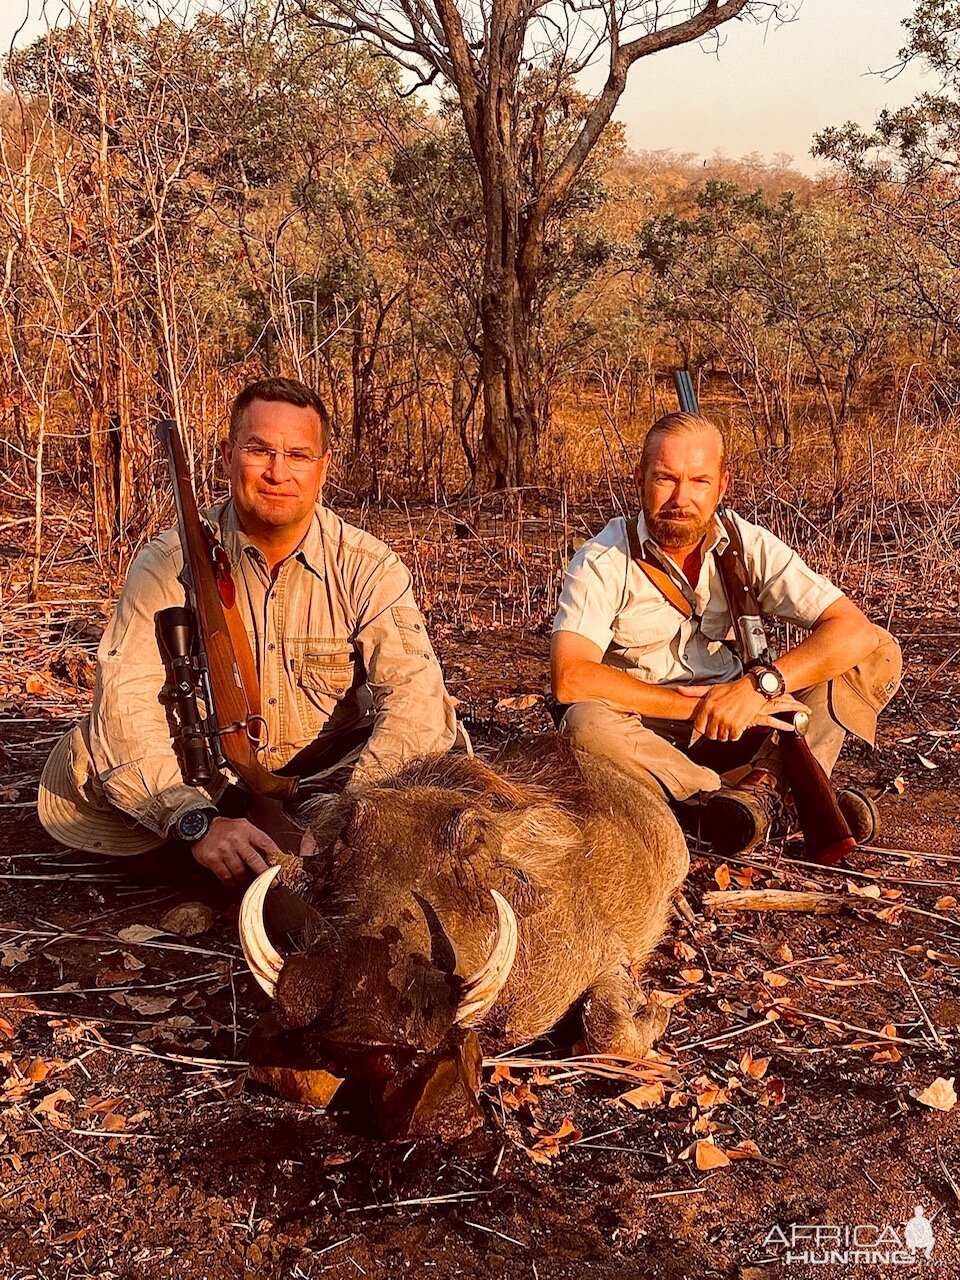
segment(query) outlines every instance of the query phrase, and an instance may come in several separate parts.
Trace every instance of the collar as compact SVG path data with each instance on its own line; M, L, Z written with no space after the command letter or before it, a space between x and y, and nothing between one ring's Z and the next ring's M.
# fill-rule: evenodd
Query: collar
M209 509L206 514L208 521L213 525L228 556L233 570L238 569L244 557L262 562L262 554L241 528L233 500L229 499L223 503ZM323 507L317 506L310 526L302 542L289 558L295 558L322 580L325 574L324 541L319 518Z

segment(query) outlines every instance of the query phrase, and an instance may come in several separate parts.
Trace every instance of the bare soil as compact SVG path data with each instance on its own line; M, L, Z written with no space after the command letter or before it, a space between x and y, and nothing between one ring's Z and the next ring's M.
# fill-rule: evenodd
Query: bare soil
M0 1274L9 1280L353 1277L717 1277L830 1276L849 1269L790 1260L769 1232L795 1223L902 1227L921 1204L937 1235L932 1261L860 1267L860 1275L960 1275L960 1109L938 1110L915 1098L939 1077L955 1078L960 1030L960 730L956 620L904 607L895 620L907 658L905 689L885 718L876 751L849 743L839 771L880 795L885 849L856 852L850 872L805 866L796 842L765 847L746 863L698 856L684 892L694 919L677 919L655 957L650 984L675 1006L659 1061L627 1079L511 1064L487 1071L485 1128L459 1144L379 1142L357 1109L312 1110L269 1095L244 1081L245 1039L267 1003L243 964L235 930L238 900L181 865L158 870L53 849L33 813L37 774L45 753L88 702L83 669L56 665L70 639L89 650L93 639L64 632L66 617L103 620L96 608L74 604L29 608L10 618L0 674L0 765ZM510 609L465 611L437 592L430 621L451 688L478 746L547 727L547 625L509 626ZM883 896L843 915L702 913L702 893L719 886L841 890L845 884ZM160 928L166 912L182 902L203 903L213 912L211 927L186 938Z

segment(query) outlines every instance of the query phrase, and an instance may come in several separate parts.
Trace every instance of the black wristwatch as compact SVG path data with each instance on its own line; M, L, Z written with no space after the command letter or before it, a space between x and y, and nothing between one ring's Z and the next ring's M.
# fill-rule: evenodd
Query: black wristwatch
M749 669L746 673L753 682L757 689L769 702L786 694L786 681L779 669L773 664L757 664Z
M209 830L213 820L218 816L218 810L210 805L189 810L181 815L174 824L173 830L177 837L186 843L191 845L202 839Z

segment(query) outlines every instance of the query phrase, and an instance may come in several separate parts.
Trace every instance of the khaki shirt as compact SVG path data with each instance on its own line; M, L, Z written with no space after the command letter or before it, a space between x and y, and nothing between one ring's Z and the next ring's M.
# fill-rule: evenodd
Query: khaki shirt
M692 586L648 534L642 513L636 523L642 546L647 547L691 605L694 617L685 620L631 559L625 518L614 518L600 534L583 545L568 566L552 631L570 631L584 636L600 647L605 664L628 672L647 683L665 686L728 682L742 676L743 666L731 647L735 633L715 554L728 542L718 518L706 539L698 584ZM731 512L743 540L746 566L765 615L809 630L827 607L844 595L829 580L812 570L793 550L769 531Z
M387 545L320 506L302 546L282 563L272 581L265 560L240 529L231 500L206 513L230 557L239 605L259 674L268 745L260 760L274 771L319 736L350 725L372 711L375 716L373 732L354 769L351 781L389 771L407 758L448 750L455 737L455 713L413 593L409 571ZM166 677L155 634L155 615L160 609L184 603L184 590L177 577L183 562L177 530L170 530L145 547L132 564L114 614L101 641L90 731L91 759L105 796L113 805L163 836L184 811L209 801L203 792L184 785L159 694Z

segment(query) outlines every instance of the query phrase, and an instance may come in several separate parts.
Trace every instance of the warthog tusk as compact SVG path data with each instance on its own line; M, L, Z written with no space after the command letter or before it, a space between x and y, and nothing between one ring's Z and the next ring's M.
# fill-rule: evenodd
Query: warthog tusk
M455 1018L456 1023L467 1023L479 1021L490 1010L508 978L516 957L518 942L518 930L516 916L510 904L495 890L491 890L498 913L498 929L490 955L481 967L465 979Z
M266 895L272 882L282 868L275 865L257 877L247 890L242 901L239 922L240 939L246 961L257 982L271 998L275 997L276 983L283 965L283 958L273 946L268 937L263 917Z

